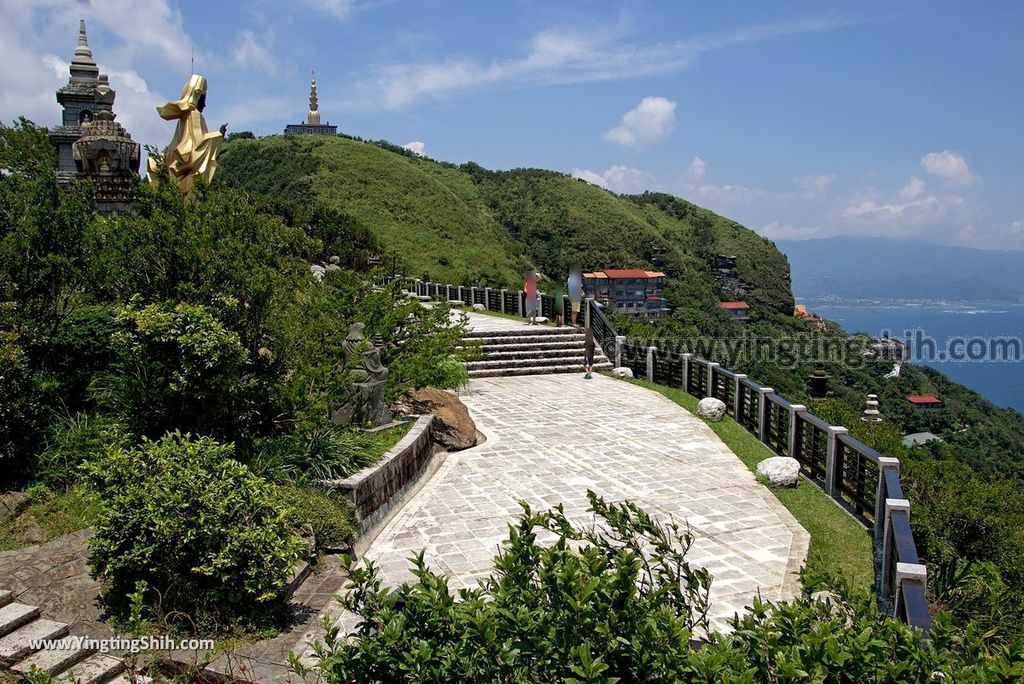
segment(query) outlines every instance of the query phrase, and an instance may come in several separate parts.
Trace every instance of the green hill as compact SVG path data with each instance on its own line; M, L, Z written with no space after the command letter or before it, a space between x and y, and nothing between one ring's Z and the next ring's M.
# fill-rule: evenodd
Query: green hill
M591 269L642 267L663 270L670 277L666 296L680 321L706 327L717 318L713 278L708 259L717 253L738 255L737 273L753 288L749 298L757 313L792 311L788 261L772 243L736 223L676 197L663 194L621 196L559 173L533 169L489 171L472 162L457 166L422 158L387 143L371 143L342 136L336 138L272 136L253 140L231 140L222 156L217 182L263 195L312 196L347 214L373 232L406 273L457 283L519 286L526 271L533 267L556 282L564 279L571 265Z

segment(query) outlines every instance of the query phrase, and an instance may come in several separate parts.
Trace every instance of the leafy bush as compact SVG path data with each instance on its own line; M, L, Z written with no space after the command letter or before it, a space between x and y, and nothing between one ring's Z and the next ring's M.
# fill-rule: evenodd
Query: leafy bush
M355 538L358 532L352 508L347 499L342 495L312 487L300 486L289 481L278 486L278 498L288 509L287 518L293 528L305 534L312 532L318 550L347 548Z
M81 467L82 463L102 457L109 449L126 448L131 440L123 424L107 416L79 413L74 415L61 417L51 425L43 452L39 455L35 470L36 478L50 487L66 487L78 480L82 474Z
M253 472L274 481L292 480L302 482L321 480L342 479L374 462L379 455L369 451L359 432L337 428L329 428L305 434L294 434L260 440L254 447L254 456L247 462Z
M129 450L114 451L86 466L103 506L90 546L90 563L94 575L103 582L104 598L115 612L124 612L126 599L139 581L145 581L151 592L148 598L167 612L182 611L211 616L220 626L237 619L262 620L281 607L280 592L288 581L290 569L303 551L303 542L290 534L284 507L278 502L273 487L231 458L233 448L206 438L194 438L176 432Z
M112 341L118 355L109 372L98 377L93 384L100 405L118 414L139 434L156 436L170 429L196 430L205 434L230 433L245 416L238 408L244 383L243 372L249 357L236 332L227 328L207 307L183 303L140 306L136 300L118 309L116 318L119 328Z
M1017 681L1024 677L1024 650L1019 642L991 649L976 634L955 629L945 615L938 615L929 638L882 613L871 593L837 588L833 599L823 602L806 596L790 603L770 604L756 600L748 616L734 619L732 635L715 634L697 651L690 641L697 629L705 629L709 574L689 566L684 558L692 540L673 526L661 526L632 503L608 504L590 492L591 509L599 519L594 528L582 528L570 522L560 508L537 515L526 506L495 563L495 571L478 589L462 590L454 597L446 579L426 568L422 553L414 561L415 581L391 590L383 587L373 564L350 569L351 584L341 603L361 619L351 634L342 636L336 627L314 648L319 669L327 682L374 681L446 682L451 681L522 682L820 682ZM291 665L304 674L303 665L293 656ZM537 538L555 536L542 545Z
M417 581L391 591L382 586L374 565L350 569L352 586L342 603L362 619L351 641L341 639L336 628L328 633L326 642L317 646L321 669L329 682L368 681L597 681L636 680L639 672L656 681L679 671L678 654L686 649L694 629L706 626L707 591L710 581L707 571L690 568L684 557L693 539L675 525L660 525L632 503L610 504L589 492L591 507L600 520L600 529L575 526L560 509L535 514L525 503L518 523L510 526L509 540L495 563L495 572L479 589L461 590L455 599L446 579L426 568L422 554L414 561ZM553 545L540 544L538 537L553 533L559 537Z

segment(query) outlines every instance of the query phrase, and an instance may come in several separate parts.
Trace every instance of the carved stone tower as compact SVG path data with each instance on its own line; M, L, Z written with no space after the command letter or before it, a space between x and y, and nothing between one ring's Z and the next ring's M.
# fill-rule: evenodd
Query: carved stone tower
M109 85L106 75L100 74L87 42L85 23L80 21L78 44L70 66L69 83L57 91L57 101L63 107L62 125L50 130L50 137L58 149L57 177L64 183L76 176L87 178L93 182L97 209L102 215L122 212L132 200L132 188L140 167L141 147L114 118L113 105L116 93Z

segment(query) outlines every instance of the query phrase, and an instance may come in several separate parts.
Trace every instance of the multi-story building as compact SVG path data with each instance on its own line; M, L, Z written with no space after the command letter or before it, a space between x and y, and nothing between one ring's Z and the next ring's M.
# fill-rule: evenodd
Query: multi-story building
M613 306L621 313L649 318L664 318L669 312L664 295L665 274L661 272L636 269L607 269L584 274L583 284L587 296L594 297L597 302L607 306Z

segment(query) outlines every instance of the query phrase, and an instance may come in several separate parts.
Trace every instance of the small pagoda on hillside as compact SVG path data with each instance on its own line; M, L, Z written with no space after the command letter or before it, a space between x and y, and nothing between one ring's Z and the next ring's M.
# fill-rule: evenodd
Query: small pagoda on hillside
M133 199L132 188L138 176L141 156L141 147L114 118L113 105L116 93L109 84L107 75L100 73L87 41L85 22L81 19L77 46L70 64L69 82L55 93L62 110L62 124L50 129L49 136L57 149L58 157L56 173L59 181L66 184L76 177L86 178L93 183L96 207L100 214L114 214L122 212Z
M322 125L318 108L317 86L315 76L315 70L313 70L311 78L308 115L305 123L287 125L284 131L285 135L327 135L332 136L337 135L337 126L327 123Z

